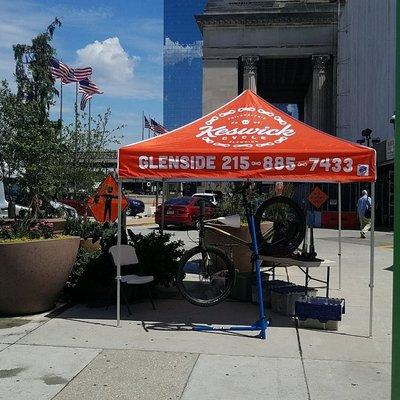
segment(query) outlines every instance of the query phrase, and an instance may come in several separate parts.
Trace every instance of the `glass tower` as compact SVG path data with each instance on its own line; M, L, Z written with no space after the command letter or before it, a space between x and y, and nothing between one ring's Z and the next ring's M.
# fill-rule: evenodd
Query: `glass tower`
M203 12L207 0L164 0L164 50L163 54L164 64L163 109L163 121L166 129L171 130L183 125L198 118L202 115L202 38L200 30L197 25L194 16Z

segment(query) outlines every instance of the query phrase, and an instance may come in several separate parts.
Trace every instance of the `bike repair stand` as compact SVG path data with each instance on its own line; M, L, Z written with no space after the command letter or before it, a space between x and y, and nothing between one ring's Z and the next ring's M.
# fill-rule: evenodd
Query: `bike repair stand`
M264 303L262 289L261 273L260 270L261 261L259 258L259 254L257 237L255 227L254 216L254 214L247 215L248 224L252 240L253 254L253 261L255 269L257 289L258 293L259 319L251 325L238 326L234 326L226 328L218 328L207 325L199 325L194 327L193 330L200 331L260 331L259 338L266 339L266 331L268 327L269 323L265 317L264 308Z

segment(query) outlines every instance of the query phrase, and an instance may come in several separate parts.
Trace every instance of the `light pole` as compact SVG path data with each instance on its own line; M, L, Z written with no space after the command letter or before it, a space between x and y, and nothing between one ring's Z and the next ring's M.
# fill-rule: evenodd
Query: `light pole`
M362 139L358 139L357 142L357 143L362 144L366 143L366 145L367 147L373 147L373 145L378 143L382 140L378 137L379 138L372 138L372 130L369 128L365 128L361 133ZM372 142L372 146L371 146L371 142Z

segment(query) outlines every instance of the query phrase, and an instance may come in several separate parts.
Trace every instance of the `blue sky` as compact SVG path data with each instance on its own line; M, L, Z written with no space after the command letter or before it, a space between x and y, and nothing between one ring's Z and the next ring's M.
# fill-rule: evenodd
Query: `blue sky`
M96 95L92 101L92 114L102 113L110 106L112 111L111 126L123 124L127 126L123 131L122 143L131 143L141 138L142 111L162 123L162 98L163 60L162 56L163 36L163 0L117 0L109 1L101 0L86 2L72 0L66 1L0 0L0 79L12 80L14 68L12 45L16 43L29 43L32 37L41 32L57 15L64 25L55 32L53 44L57 51L57 57L73 67L93 66L92 80L104 91L104 95ZM64 117L67 121L73 121L74 97L74 84L64 85L64 99L63 103ZM52 113L56 119L60 105L56 104Z

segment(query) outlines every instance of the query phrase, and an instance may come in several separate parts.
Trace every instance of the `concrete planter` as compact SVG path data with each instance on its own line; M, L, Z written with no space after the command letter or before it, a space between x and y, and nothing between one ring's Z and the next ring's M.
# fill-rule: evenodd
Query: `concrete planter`
M229 257L232 253L233 260L235 267L240 273L252 271L251 259L252 251L246 246L242 245L232 238L228 236L210 229L205 229L205 243L211 245L220 246L226 252ZM251 239L248 226L241 226L240 228L236 228L223 225L214 225L220 229L250 243ZM273 224L269 222L265 222L261 224L263 232Z
M92 238L89 238L85 239L81 238L80 243L80 247L90 252L95 252L101 250L100 239L93 243L92 240Z
M16 315L42 312L52 308L65 284L75 261L80 241L79 236L62 238L10 243L0 243L0 313Z

